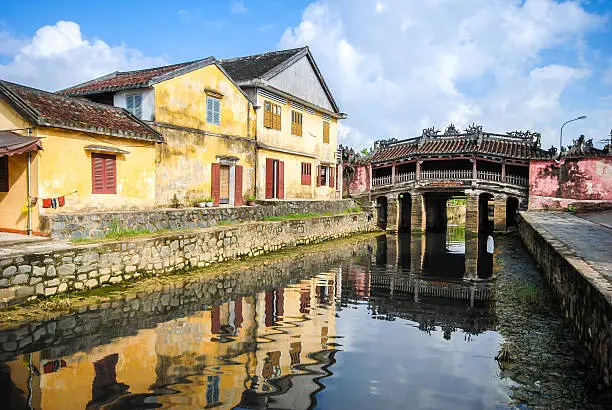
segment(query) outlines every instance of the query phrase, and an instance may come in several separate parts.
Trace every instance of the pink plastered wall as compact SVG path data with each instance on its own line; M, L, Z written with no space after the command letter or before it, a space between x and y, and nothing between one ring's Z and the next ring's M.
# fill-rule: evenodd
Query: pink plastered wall
M601 202L612 201L612 157L607 156L576 159L564 159L559 162L552 160L535 160L530 162L529 184L530 188L529 197L529 209L564 208L578 201L593 202Z
M369 191L370 187L370 173L368 165L355 165L355 172L349 184L349 193L356 196L365 193Z

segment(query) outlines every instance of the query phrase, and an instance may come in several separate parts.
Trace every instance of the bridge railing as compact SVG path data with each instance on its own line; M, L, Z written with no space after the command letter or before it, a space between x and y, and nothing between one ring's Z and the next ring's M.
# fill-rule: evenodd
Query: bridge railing
M471 170L429 170L420 172L420 180L472 180L473 174ZM501 182L511 185L526 187L528 186L528 177L513 175L505 175L505 181L502 181L502 177L501 173L490 171L477 171L477 180ZM395 181L392 181L392 176L390 175L372 178L372 183L373 187L377 187L389 185L396 183L408 182L417 180L415 171L414 172L398 173L395 177Z
M428 171L421 171L420 175L421 179L449 180L459 180L472 179L472 171L468 170L430 170Z

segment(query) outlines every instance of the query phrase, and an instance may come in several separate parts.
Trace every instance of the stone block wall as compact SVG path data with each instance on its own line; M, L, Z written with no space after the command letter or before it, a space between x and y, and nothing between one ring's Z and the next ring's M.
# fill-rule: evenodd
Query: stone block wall
M108 283L116 283L146 275L154 275L202 267L232 259L257 255L303 244L314 243L359 233L376 230L375 219L365 212L334 216L273 222L255 222L225 227L217 227L182 233L174 233L107 243L68 246L64 246L56 250L18 256L13 255L0 260L0 306L39 296L48 296L68 291L92 288Z
M55 316L45 320L28 323L17 323L0 331L0 361L10 361L25 353L41 350L41 358L55 359L111 342L113 338L134 335L141 329L155 328L157 324L205 310L228 300L286 286L287 283L305 279L315 271L328 271L352 255L366 255L376 249L376 239L367 238L338 248L310 250L298 255L290 254L273 261L260 262L246 268L237 269L234 273L187 278L177 278L170 284L161 285L141 291L135 291L109 301L81 307L69 313Z
M591 357L604 385L610 387L612 383L612 292L608 279L604 278L586 263L572 254L564 245L546 233L538 231L522 214L519 224L519 232L527 249L540 268L555 293L559 298L567 319L584 343Z
M115 224L120 224L121 228L153 231L198 229L216 225L220 221L229 221L240 222L261 220L269 216L278 216L299 213L327 213L338 214L349 208L354 208L357 204L352 199L323 201L306 200L296 201L258 201L258 206L163 209L158 209L131 211L77 213L63 213L41 216L41 228L44 233L56 239L102 238Z

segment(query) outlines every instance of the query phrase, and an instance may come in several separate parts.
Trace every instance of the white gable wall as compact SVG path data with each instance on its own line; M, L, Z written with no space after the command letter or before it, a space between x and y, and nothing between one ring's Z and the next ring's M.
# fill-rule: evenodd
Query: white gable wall
M136 89L132 90L120 91L114 94L114 106L123 108L127 108L126 96L131 94L135 94L139 93L142 94L142 101L141 105L142 109L142 119L148 121L155 121L155 96L154 91L151 87L151 89Z
M334 110L314 70L309 61L307 56L305 56L269 80L268 83L272 86L289 94L294 95L313 104L333 112Z

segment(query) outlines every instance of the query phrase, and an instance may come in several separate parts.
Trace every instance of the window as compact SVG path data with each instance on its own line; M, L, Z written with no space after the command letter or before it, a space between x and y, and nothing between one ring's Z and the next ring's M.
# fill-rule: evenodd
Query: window
M264 101L264 127L279 130L281 130L281 107L268 101Z
M116 194L116 156L114 155L95 153L91 153L92 163L92 193L97 194Z
M296 111L292 111L292 118L291 131L292 135L301 136L302 136L302 123L303 117L302 113Z
M207 111L206 118L206 122L210 124L216 125L220 125L220 99L215 97L207 96L206 99L206 107Z
M320 186L324 186L327 185L328 167L324 166L321 166L320 169L320 180L319 184Z
M0 158L0 192L8 192L9 190L9 183L8 156L3 156L1 157Z
M311 175L311 164L309 163L301 163L301 184L304 185L311 185L312 178Z
M323 142L329 144L329 131L330 125L328 121L324 121L323 124Z
M142 119L142 94L132 94L126 96L126 109L135 116Z

